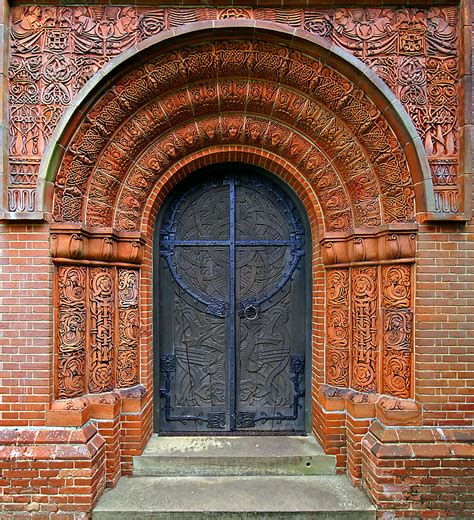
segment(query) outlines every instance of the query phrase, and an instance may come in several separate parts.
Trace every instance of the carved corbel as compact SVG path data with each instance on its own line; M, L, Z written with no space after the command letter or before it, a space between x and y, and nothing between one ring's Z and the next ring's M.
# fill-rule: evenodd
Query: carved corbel
M126 266L138 265L142 262L145 243L144 236L138 232L116 231L110 228L89 229L79 224L73 223L69 224L56 224L51 227L51 252L54 263L76 263L87 265L110 263Z
M392 224L370 229L356 229L346 232L326 232L320 241L324 265L328 267L341 267L362 264L389 263L394 261L413 262L416 251L416 224Z
M396 425L417 425L421 424L421 407L414 401L406 399L400 399L393 397L386 397L384 396L379 399L376 406L376 417L378 421L387 426Z
M143 407L144 402L146 397L146 389L144 385L140 384L132 387L116 390L120 395L122 399L122 412L128 413L139 412Z

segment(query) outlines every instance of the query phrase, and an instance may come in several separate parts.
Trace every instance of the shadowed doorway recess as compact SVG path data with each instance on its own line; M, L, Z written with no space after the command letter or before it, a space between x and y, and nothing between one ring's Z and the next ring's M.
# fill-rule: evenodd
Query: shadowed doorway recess
M241 164L232 163L217 166L200 173L171 199L164 213L160 230L157 290L159 311L159 363L155 375L160 398L156 399L155 430L163 432L226 432L230 431L305 432L305 354L308 338L306 309L305 230L298 210L288 195L275 183L257 169Z

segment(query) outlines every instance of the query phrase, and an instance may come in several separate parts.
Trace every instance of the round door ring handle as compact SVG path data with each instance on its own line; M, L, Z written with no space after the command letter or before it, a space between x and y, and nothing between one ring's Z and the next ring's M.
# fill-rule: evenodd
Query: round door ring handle
M258 308L254 305L248 305L244 310L244 316L246 319L251 321L256 319L258 316Z

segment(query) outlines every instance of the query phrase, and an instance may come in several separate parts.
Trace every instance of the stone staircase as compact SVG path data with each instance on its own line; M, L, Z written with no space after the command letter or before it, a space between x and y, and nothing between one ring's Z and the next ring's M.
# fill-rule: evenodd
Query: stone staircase
M325 454L313 437L262 436L242 437L161 437L154 435L141 456L133 458L133 477L121 478L114 489L106 491L93 512L93 520L146 519L248 519L252 518L291 519L375 519L375 509L362 491L353 488L345 477L335 475L335 457Z

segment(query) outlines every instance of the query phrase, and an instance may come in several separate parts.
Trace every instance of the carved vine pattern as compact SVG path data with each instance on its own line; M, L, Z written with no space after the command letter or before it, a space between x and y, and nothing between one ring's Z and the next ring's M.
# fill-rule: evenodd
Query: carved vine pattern
M332 269L327 271L326 289L327 315L327 321L326 338L327 343L326 366L327 380L328 384L338 387L349 387L349 379L350 352L349 311L349 269Z
M407 265L382 266L383 308L383 359L382 363L383 371L383 392L402 398L411 398L412 388L411 382L412 374L412 345L413 339L412 335L413 325L412 296L412 265Z
M131 7L94 6L61 7L49 6L18 6L12 8L10 68L10 189L8 205L10 211L34 211L36 202L35 186L39 161L51 134L65 109L83 85L112 58L139 42L164 30L189 23L211 19L244 18L264 19L304 29L337 44L361 59L387 83L404 105L423 139L430 159L438 209L447 213L458 211L459 199L457 180L458 156L457 113L458 96L456 84L459 76L458 43L458 20L456 7L433 7L429 9L355 8L323 9L251 9L184 8L151 9Z
M60 267L57 271L59 301L58 308L58 337L57 352L57 387L56 391L58 398L72 398L82 395L85 390L86 356L85 345L85 322L86 318L85 303L86 271L84 267Z
M118 293L119 305L119 339L117 355L117 373L116 378L118 387L123 388L132 386L138 384L139 380L139 285L139 274L137 270L123 269L119 269L118 273L119 277L119 289Z

